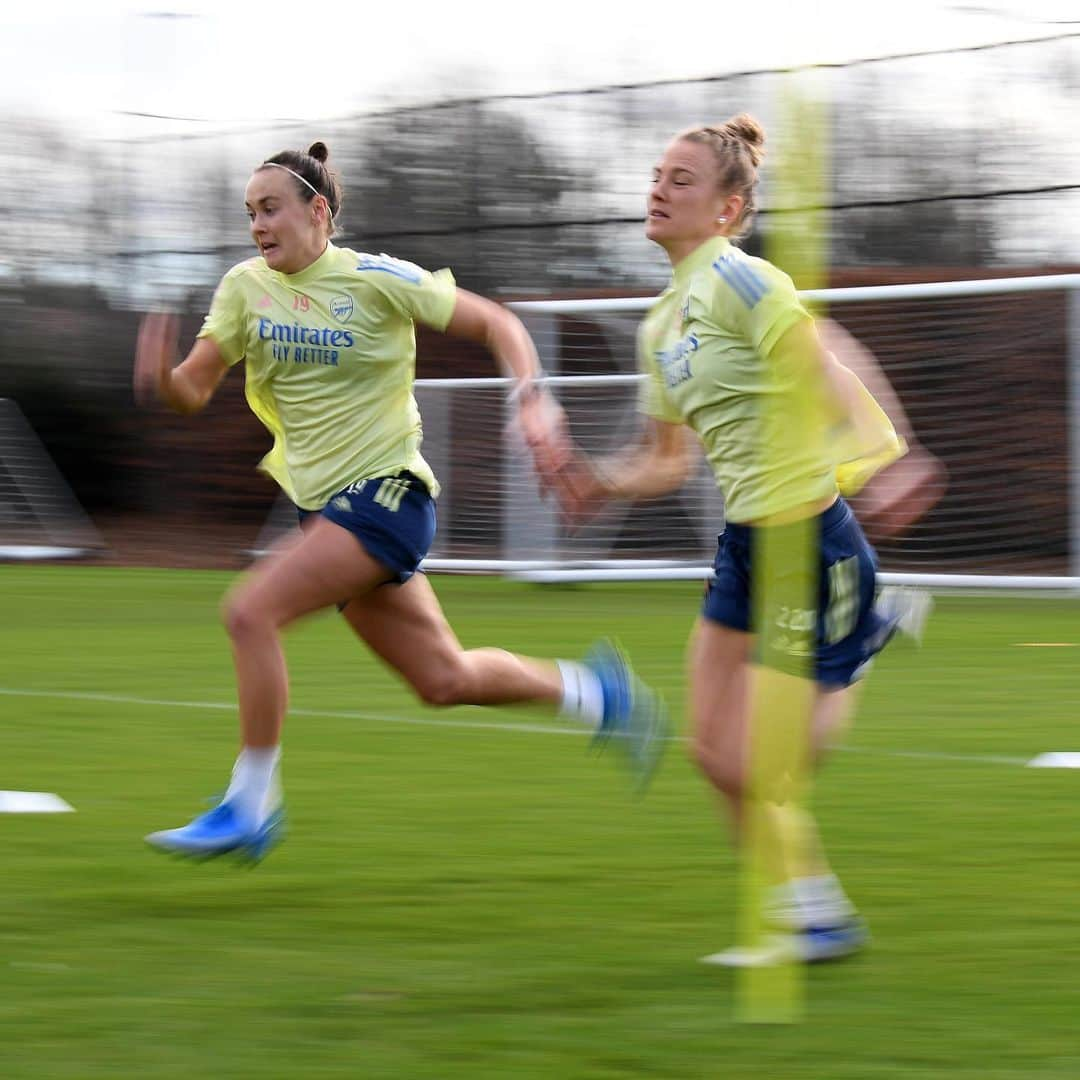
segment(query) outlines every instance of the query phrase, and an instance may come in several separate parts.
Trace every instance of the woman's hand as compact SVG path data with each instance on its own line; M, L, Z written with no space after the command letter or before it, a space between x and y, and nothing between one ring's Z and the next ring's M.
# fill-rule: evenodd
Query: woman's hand
M850 504L871 541L881 541L901 536L912 528L942 498L947 486L947 472L942 462L917 443L909 446L907 454L872 477Z
M133 380L134 395L137 403L145 407L160 401L168 402L171 374L178 350L179 330L179 317L172 313L152 313L144 316L140 324L136 347Z
M534 387L529 394L519 400L517 410L517 421L520 432L531 455L542 489L546 491L553 486L555 475L562 468L573 452L568 423L564 410L549 393L538 387Z
M552 495L557 501L564 524L571 530L596 512L609 497L599 477L586 458L575 446L569 432L569 426L565 412L555 399L542 387L536 387L519 400L518 411L519 428L531 455L542 493Z
M200 337L180 365L173 366L178 352L179 317L171 313L151 313L142 318L138 334L133 379L135 398L139 405L148 406L158 399L174 411L184 415L196 413L206 406L228 369L228 365L212 337Z
M558 502L561 518L568 531L572 533L584 523L598 514L613 497L611 488L605 477L588 457L575 449L562 465L555 476L552 490Z

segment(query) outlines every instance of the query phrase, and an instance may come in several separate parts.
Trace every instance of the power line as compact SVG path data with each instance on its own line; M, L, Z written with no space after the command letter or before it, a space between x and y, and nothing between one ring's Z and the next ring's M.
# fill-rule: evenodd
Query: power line
M460 106L472 106L493 102L526 100L593 95L624 91L634 91L669 86L719 83L758 76L820 70L837 70L903 60L953 55L1080 38L1080 31L1071 31L1031 38L1013 39L967 46L955 46L895 53L830 62L812 63L776 68L760 68L692 78L672 78L623 83L612 83L593 87L547 91L519 92L450 100L419 105L395 107L361 115L366 118L398 115L402 113Z
M721 83L760 76L820 70L836 70L906 60L981 52L1027 45L1051 43L1080 38L1080 31L1066 31L1037 37L1014 39L971 45L901 52L829 62L813 63L777 68L759 68L708 76L688 78L668 78L554 90L517 92L438 100L424 103L389 107L364 113L352 114L335 122L354 120L376 120L432 111L474 107L512 101L530 101L589 96L666 87ZM212 133L151 135L118 140L122 142L141 143L182 139L219 137L225 132ZM283 119L282 124L301 124L307 121Z
M410 229L362 232L359 237L365 242L392 240L402 238L432 238L508 232L530 232L568 228L594 228L624 225L640 225L644 219L644 214L570 219L549 219ZM757 216L764 217L816 212L839 212L868 209L887 209L939 203L982 201L1003 198L1048 195L1080 191L1080 182L1027 188L998 189L993 191L958 193L934 196L918 196L909 198L856 200L829 204L812 204L793 207L762 208ZM205 256L217 255L241 247L239 243L181 250L173 248L127 250L110 253L113 258L145 258L166 255Z
M157 119L184 122L203 123L208 122L208 118L172 115L132 110L113 110L113 114L116 115L138 118Z
M1050 194L1080 190L1080 183L1071 183L1028 188L999 189L985 192L956 193L937 196L921 196L896 199L851 201L825 205L812 205L787 208L765 208L758 212L763 215L825 211L835 211L897 207L946 202L976 201L1023 196Z
M1080 183L1028 188L1002 189L990 192L957 193L946 195L877 200L860 200L830 204L812 204L793 207L763 208L757 212L757 216L765 217L817 212L836 212L867 209L886 209L928 204L979 201L1001 198L1054 194L1080 190ZM641 224L644 220L644 213L637 215L582 219L545 220L497 223L480 223L476 225L425 229L410 229L362 233L364 241L380 241L404 237L419 238L513 231L530 231L574 227L598 227L620 225Z
M1014 21L1024 22L1041 25L1080 25L1080 19L1070 19L1044 18L1006 6L995 7L975 4L951 4L947 7L960 14L988 15L992 17L1007 18Z

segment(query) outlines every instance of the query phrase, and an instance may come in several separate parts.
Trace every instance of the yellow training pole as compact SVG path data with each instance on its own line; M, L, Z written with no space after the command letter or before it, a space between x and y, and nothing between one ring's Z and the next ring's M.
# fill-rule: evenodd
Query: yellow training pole
M793 939L765 919L770 890L801 874L810 856L797 824L803 815L777 812L784 804L800 805L808 794L810 767L810 721L815 692L813 664L817 601L817 541L815 519L764 526L755 535L752 602L757 639L756 665L751 689L749 782L745 805L738 923L740 943L748 949L777 945L776 961L766 966L740 968L736 991L737 1019L752 1023L794 1023L805 1014L805 966L786 947ZM773 212L765 240L765 256L794 279L797 289L820 287L826 284L829 240L826 205L829 197L827 108L813 83L823 84L826 72L810 72L788 78L779 96L777 150L767 167L768 201ZM783 467L790 449L823 437L812 394L794 404L782 392L782 382L799 375L772 363L767 373L778 393L764 393L760 453Z

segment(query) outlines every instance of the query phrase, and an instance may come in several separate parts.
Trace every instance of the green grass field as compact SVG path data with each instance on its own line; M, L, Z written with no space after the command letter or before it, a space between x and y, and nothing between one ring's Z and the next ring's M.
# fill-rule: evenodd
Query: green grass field
M1079 749L1077 649L1022 644L1080 642L1074 601L942 598L921 651L897 646L885 654L868 686L857 726L822 776L816 802L834 861L868 920L875 940L865 955L808 973L808 1022L784 1028L735 1023L732 974L695 963L731 941L737 875L711 796L677 745L645 801L635 801L613 755L589 753L587 739L544 715L523 710L425 709L361 650L334 616L315 619L289 635L294 710L286 730L285 776L291 816L290 839L255 871L226 862L181 863L150 852L141 836L186 821L225 780L235 751L231 667L216 608L229 574L74 567L0 567L0 789L57 791L77 814L0 817L0 1077L505 1078L705 1077L833 1080L1080 1077L1080 898L1077 849L1080 773L1019 767L1040 751ZM575 655L602 633L615 632L682 719L682 654L700 591L694 583L543 588L479 579L437 579L440 596L465 645L492 643L540 655Z

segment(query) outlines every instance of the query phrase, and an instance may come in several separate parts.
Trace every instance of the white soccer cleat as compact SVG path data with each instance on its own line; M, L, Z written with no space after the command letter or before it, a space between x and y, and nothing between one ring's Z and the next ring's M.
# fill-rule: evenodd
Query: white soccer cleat
M793 934L770 934L760 944L753 946L735 946L717 953L707 955L700 958L701 964L738 969L771 967L800 960Z
M917 644L921 644L925 625L933 608L933 596L924 590L909 587L889 586L881 589L875 602L875 609L878 615L896 630L913 640Z
M720 952L702 957L700 963L731 968L759 968L776 966L786 963L818 963L847 956L862 949L867 943L869 936L863 921L856 916L838 925L809 927L788 933L777 932L766 935L757 946L736 946Z

